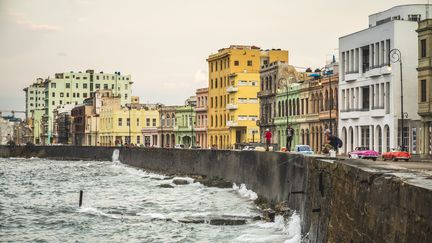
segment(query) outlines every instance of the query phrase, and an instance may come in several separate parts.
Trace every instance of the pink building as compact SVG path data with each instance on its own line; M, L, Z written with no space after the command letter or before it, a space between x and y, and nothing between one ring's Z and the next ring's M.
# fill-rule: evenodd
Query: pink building
M201 88L196 90L196 94L197 100L195 111L196 111L196 124L195 128L196 132L197 144L203 148L207 148L209 147L207 143L207 120L208 104L207 99L208 101L208 88Z

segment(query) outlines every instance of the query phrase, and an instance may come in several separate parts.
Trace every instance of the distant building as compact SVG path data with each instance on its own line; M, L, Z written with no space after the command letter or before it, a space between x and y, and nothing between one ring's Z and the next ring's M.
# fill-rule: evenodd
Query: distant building
M34 83L27 87L22 90L25 92L26 110L26 119L28 119L32 117L32 113L36 110L43 109L45 109L45 86L44 81L42 78L38 78Z
M190 104L183 106L177 107L175 111L175 117L176 123L173 130L176 140L176 144L182 144L187 148L196 145L196 131L194 131L195 127L196 120L196 116L194 106L192 106L190 102L185 102Z
M419 57L418 62L418 113L421 117L421 129L419 147L419 152L423 157L432 155L432 90L432 65L431 61L432 55L432 19L427 19L420 22L417 30L418 34L418 47L419 45L418 54Z
M196 115L196 123L195 128L197 140L197 145L201 146L202 148L206 148L208 147L207 140L207 132L208 120L207 115L208 117L208 88L201 88L196 90L196 93L197 101L195 109Z
M54 143L59 144L72 144L71 127L72 120L71 117L71 112L75 105L71 104L67 104L69 105L64 105L60 106L53 111L54 115L54 122L53 127L54 125L54 131L53 135Z
M263 51L259 47L251 46L237 46L233 45L228 48L224 48L218 51L218 53L210 55L207 60L209 67L209 85L208 98L209 102L208 113L209 122L207 132L208 136L208 145L214 147L228 149L254 140L259 141L259 134L257 124L256 125L259 115L259 107L257 95L260 87L260 77L259 73L261 65L277 61L281 61L288 62L288 51L278 50L271 50Z
M80 72L76 73L72 72L56 73L53 78L48 78L43 81L43 92L45 113L42 120L44 134L42 134L43 143L48 144L53 143L53 112L58 106L70 104L78 105L83 103L84 99L89 98L91 93L97 90L112 90L113 94L120 97L121 104L124 105L130 101L131 93L131 87L132 83L130 75L123 75L118 72L111 74L101 72L95 74L93 70L88 70L85 72ZM31 111L32 97L34 100L42 89L39 78L37 82L24 89L26 93L27 115L29 115ZM38 104L34 104L38 108ZM37 93L30 93L32 92L36 92L37 89ZM37 100L39 103L39 96Z
M174 127L176 124L176 110L178 106L171 106L159 105L159 116L161 123L159 129L158 127L159 141L159 146L162 147L169 148L173 148L176 142L176 139L174 133Z
M425 18L426 14L432 10L431 5L419 4L397 6L369 16L369 28L344 36L339 38L340 71L339 76L339 106L340 114L338 123L339 127L339 134L344 144L341 153L347 153L359 146L371 148L379 152L385 152L402 144L401 138L403 132L404 143L414 155L418 152L417 144L420 118L417 112L418 105L412 100L417 100L418 90L417 73L413 64L418 62L418 41L416 31L419 21ZM389 54L395 48L400 49L403 66L403 82L405 122L403 129L401 125L401 72L399 62L391 62Z

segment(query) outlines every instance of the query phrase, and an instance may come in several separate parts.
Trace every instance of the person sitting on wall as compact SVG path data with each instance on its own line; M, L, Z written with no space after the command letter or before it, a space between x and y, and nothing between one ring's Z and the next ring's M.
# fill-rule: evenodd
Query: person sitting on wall
M331 151L329 150L334 150L336 153L337 155L338 149L338 148L342 147L343 143L337 136L331 134L331 131L328 129L326 129L324 133L326 138L326 143L322 151L325 154L327 154Z

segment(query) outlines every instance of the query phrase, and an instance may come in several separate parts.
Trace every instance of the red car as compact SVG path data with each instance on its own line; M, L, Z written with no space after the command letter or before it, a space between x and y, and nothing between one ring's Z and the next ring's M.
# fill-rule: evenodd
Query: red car
M393 147L392 151L388 152L384 152L382 155L382 159L385 161L386 160L391 160L395 161L402 160L408 161L411 157L411 155L409 152L403 151L399 149L394 149Z

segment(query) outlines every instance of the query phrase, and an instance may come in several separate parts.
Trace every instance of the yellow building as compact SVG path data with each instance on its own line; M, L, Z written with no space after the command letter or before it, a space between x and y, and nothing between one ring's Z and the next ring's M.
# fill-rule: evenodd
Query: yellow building
M132 103L124 106L120 106L120 97L115 96L101 99L100 114L100 145L105 146L110 146L122 144L144 145L148 146L157 145L157 128L160 124L159 115L156 105L139 104L139 97L132 97ZM153 129L154 134L150 134Z
M282 50L269 50L263 51L259 47L251 46L232 46L222 49L215 54L210 55L207 60L209 67L208 120L208 144L214 147L225 149L233 148L238 145L250 142L259 142L259 128L256 123L259 117L259 105L257 94L260 89L260 67L269 63L277 61L281 61L288 62L288 51Z

